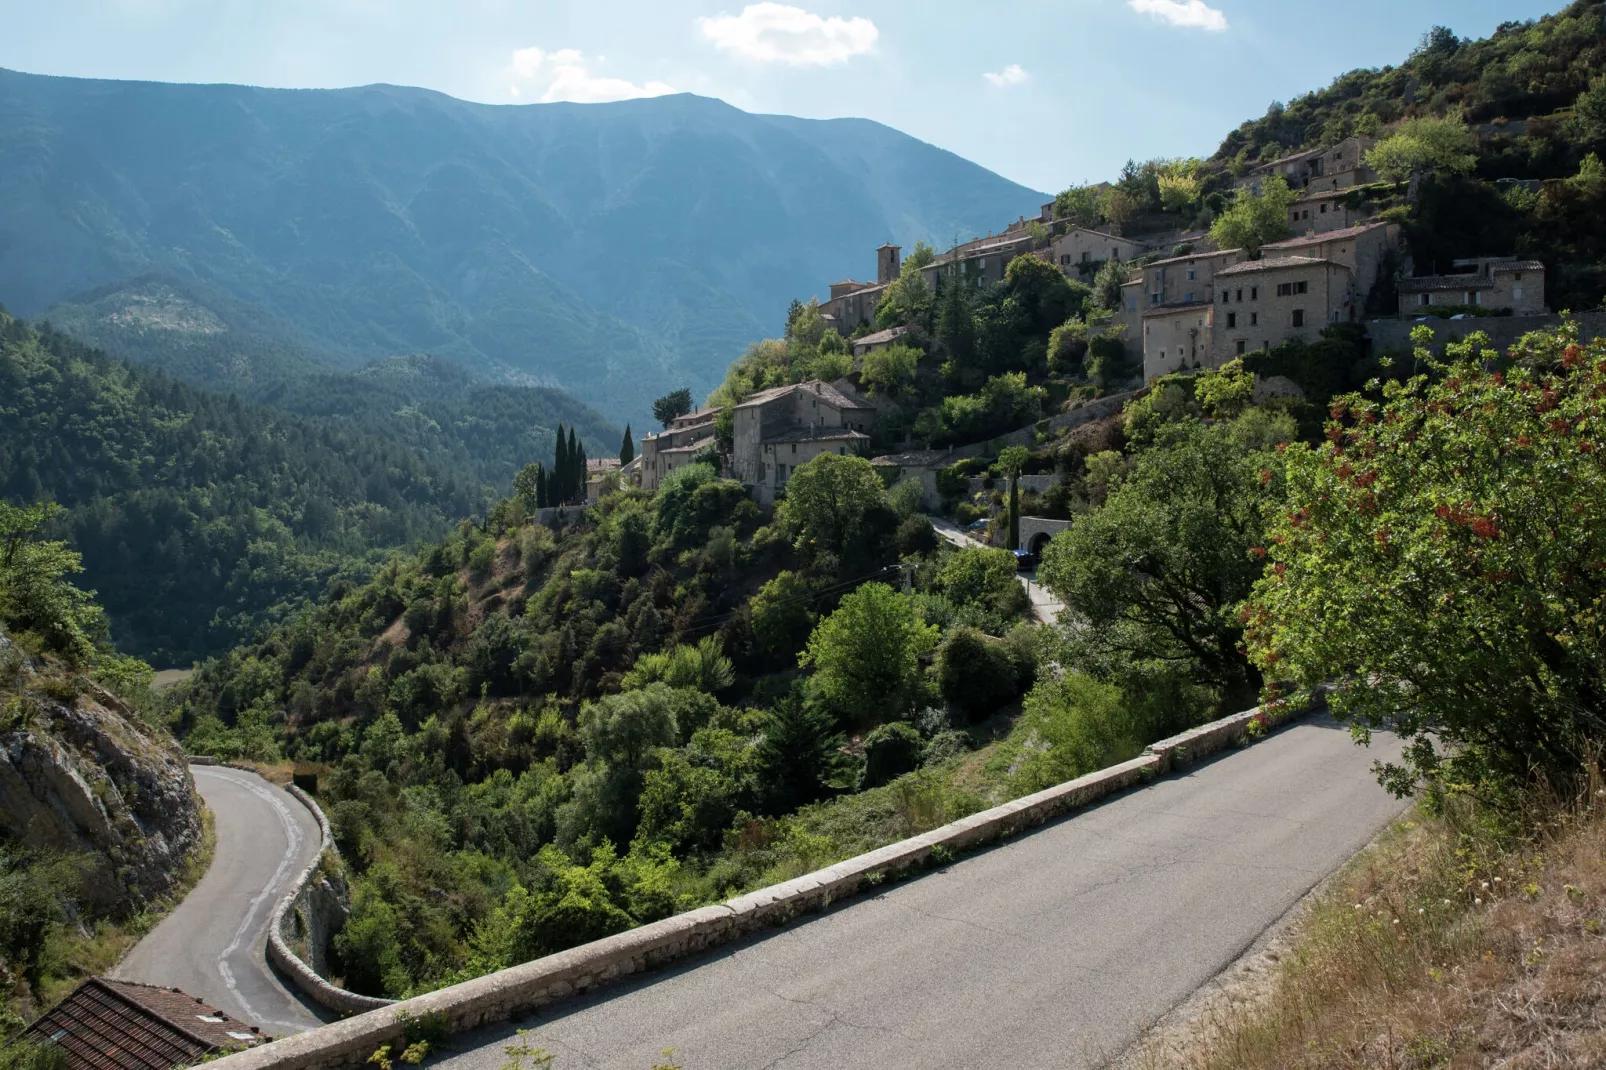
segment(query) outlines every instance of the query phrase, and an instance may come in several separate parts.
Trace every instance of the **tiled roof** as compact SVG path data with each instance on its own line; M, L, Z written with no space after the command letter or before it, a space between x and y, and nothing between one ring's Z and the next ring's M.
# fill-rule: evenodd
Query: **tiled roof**
M1217 272L1217 277L1221 278L1272 271L1289 270L1324 265L1345 267L1330 259L1299 256L1268 257L1257 261L1247 261Z
M714 436L710 435L696 440L686 445L658 451L659 456L685 454L693 454L716 441Z
M1532 260L1514 260L1495 263L1492 267L1493 271L1505 272L1518 271L1545 271L1545 266L1542 261Z
M170 1070L173 1066L188 1065L215 1051L254 1046L272 1038L178 990L92 977L30 1026L25 1035L36 1042L61 1048L68 1070Z
M795 391L804 391L840 409L867 409L872 407L851 398L828 383L812 380L807 382L768 389L752 395L737 406L738 409L754 407L777 400Z
M951 454L952 450L921 450L877 457L871 460L872 466L895 467L931 467L944 464Z
M1155 267L1202 260L1231 255L1243 255L1243 251L1237 249L1208 252L1202 251L1149 262L1142 266L1144 270Z
M1144 318L1171 314L1182 313L1210 308L1213 303L1208 301L1195 301L1156 306L1151 306L1145 309L1142 314Z
M858 440L869 441L869 436L857 431L846 428L814 425L795 425L764 437L761 443L766 445L809 442L846 440Z
M1435 291L1472 290L1489 290L1494 288L1494 282L1490 277L1480 274L1467 274L1465 275L1434 276L1404 279L1400 280L1397 285L1398 292L1413 293Z
M909 328L900 326L866 335L852 341L853 346L868 345L874 345L893 341L909 332Z
M1385 222L1371 222L1315 235L1303 236L1267 244L1263 249L1273 249L1288 248L1354 238L1391 225Z

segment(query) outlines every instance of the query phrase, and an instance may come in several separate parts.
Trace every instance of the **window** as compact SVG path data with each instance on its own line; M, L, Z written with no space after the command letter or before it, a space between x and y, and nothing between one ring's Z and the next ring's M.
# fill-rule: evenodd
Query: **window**
M1429 307L1431 304L1431 295L1425 292L1418 295L1418 305L1421 307Z
M1522 300L1524 295L1524 291L1522 286L1515 286L1513 289L1513 300Z
M1251 287L1251 292L1250 290L1251 298L1250 296L1251 301L1258 300L1258 287Z
M1128 298L1128 311L1135 311L1136 305L1136 298Z
M791 446L791 453L796 456L797 450L797 443L793 443Z
M1061 254L1060 261L1061 266L1068 266L1071 262L1071 258L1069 254Z
M1258 312L1250 312L1250 326L1258 326Z
M1160 305L1162 296L1161 292L1157 291L1151 294L1151 304L1156 306Z
M1187 272L1187 281L1196 281L1197 275L1196 270L1190 267Z
M1193 302L1194 298L1194 293L1191 291L1185 293L1185 301L1189 303Z
M1323 203L1320 208L1320 214L1327 214L1329 207L1326 203Z
M1236 300L1241 303L1243 300L1243 291L1241 288L1236 291Z
M1466 296L1466 304L1475 307L1479 305L1479 300L1480 294L1476 291L1469 291Z
M1081 263L1086 264L1091 262L1091 252L1084 250L1081 255Z
M1246 340L1238 340L1236 344L1236 355L1244 355L1246 351Z
M1226 327L1229 329L1235 329L1237 325L1237 313L1228 313Z
M1295 328L1302 328L1304 325L1304 309L1294 309L1292 315L1292 326Z
M1521 272L1515 272L1513 278L1514 276L1514 281L1521 281L1523 277Z

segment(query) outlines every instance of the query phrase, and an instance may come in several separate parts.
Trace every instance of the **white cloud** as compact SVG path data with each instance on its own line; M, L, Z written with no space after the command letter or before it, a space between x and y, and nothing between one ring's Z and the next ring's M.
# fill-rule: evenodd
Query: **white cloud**
M983 74L984 78L995 87L1006 88L1017 86L1027 81L1030 77L1029 73L1018 64L1012 64L997 72L987 72Z
M579 50L561 49L550 53L536 47L516 50L506 71L510 96L521 97L527 88L538 93L542 103L562 101L582 103L598 103L665 95L678 91L664 82L652 81L639 85L624 79L594 74L590 63Z
M1153 16L1174 26L1196 28L1220 32L1228 29L1228 22L1223 12L1209 6L1202 0L1128 0L1128 5L1135 11Z
M702 35L720 48L757 61L783 63L794 66L828 66L844 63L853 57L873 51L880 32L872 21L864 18L823 17L793 6L772 2L762 2L745 6L740 15L721 14L715 17L697 19Z

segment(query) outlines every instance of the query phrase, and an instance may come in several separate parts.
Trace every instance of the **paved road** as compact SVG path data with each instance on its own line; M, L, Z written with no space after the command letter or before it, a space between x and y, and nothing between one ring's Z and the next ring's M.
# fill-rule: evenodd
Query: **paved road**
M1317 882L1358 851L1402 808L1373 781L1368 766L1389 744L1362 751L1330 721L1297 724L1246 750L1236 751L934 873L681 967L546 1009L530 1020L531 1042L557 1055L553 1070L646 1070L665 1047L689 1070L847 1070L861 1068L1063 1068L1095 1065L1125 1049L1143 1030L1223 969ZM448 1070L497 1070L511 1027L499 1027L455 1038L459 1052L440 1061Z
M1017 576L1030 597L1034 616L1040 623L1053 624L1064 607L1047 588L1035 581L1035 574L1021 574ZM987 548L987 544L975 539L952 521L938 516L928 516L940 537L959 547Z
M320 833L314 817L288 794L253 774L225 767L191 767L199 791L216 818L216 850L212 866L183 902L126 956L113 973L120 979L177 987L274 1036L303 1031L323 1024L318 1011L289 991L266 960L265 949L270 914L300 872L319 853Z

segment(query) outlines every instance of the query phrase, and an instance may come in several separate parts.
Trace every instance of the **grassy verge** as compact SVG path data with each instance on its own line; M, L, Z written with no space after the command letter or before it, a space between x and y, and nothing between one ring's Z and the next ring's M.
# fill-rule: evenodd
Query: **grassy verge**
M191 854L181 878L166 895L131 917L118 921L103 919L90 926L63 924L55 926L44 949L45 969L39 992L41 1010L55 1004L87 977L101 975L112 969L128 951L182 901L209 869L215 852L215 820L210 809L203 809L203 840Z
M1147 1070L1387 1068L1391 1070L1451 1070L1466 1067L1594 1067L1606 1065L1606 805L1606 790L1596 786L1582 806L1536 808L1514 829L1468 813L1415 818L1397 823L1312 903L1265 981L1247 996L1223 990L1190 1022L1161 1030L1137 1049L1126 1064Z

